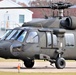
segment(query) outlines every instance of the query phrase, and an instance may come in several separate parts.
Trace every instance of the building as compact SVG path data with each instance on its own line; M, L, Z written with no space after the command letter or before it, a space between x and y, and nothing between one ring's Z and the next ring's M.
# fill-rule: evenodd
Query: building
M0 27L2 30L9 29L19 26L20 26L25 22L31 21L32 20L32 16L33 12L27 9L3 9L1 10L0 11ZM11 0L4 0L0 1L0 7L21 7L21 5L20 5L15 2Z

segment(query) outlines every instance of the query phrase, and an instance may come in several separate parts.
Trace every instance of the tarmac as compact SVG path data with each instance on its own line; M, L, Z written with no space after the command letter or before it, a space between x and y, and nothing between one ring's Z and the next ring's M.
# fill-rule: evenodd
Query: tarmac
M24 65L22 61L18 62L0 62L0 71L3 72L18 72L17 66L20 65L20 72L49 72L53 73L62 72L76 72L76 62L66 62L66 67L63 69L56 69L55 65L53 63L52 67L49 62L46 61L42 62L44 61L40 62L42 61L38 62L35 62L35 63L32 69L27 69Z

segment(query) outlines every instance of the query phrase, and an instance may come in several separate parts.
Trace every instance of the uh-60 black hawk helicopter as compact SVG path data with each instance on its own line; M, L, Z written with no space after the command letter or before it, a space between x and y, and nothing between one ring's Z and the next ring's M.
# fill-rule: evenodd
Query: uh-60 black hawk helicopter
M56 3L54 3L50 6L40 7L0 7L0 9L17 9L34 8L41 8L54 9L58 9L60 14L59 18L55 18L41 19L30 21L32 22L25 23L20 27L15 28L11 30L8 30L5 35L1 38L0 45L0 57L7 59L20 59L24 61L24 66L25 64L26 68L32 68L34 64L34 60L36 59L41 60L46 60L50 62L51 64L54 63L55 63L56 68L61 69L65 68L66 64L65 60L76 60L76 17L70 17L72 16L64 17L63 16L63 12L62 12L63 10L68 8L73 7L72 4L68 3L60 2Z

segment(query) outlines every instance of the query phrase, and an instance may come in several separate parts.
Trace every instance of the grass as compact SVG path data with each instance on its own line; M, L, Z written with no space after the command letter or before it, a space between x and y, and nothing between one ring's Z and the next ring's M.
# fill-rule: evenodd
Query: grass
M43 73L20 73L8 72L0 72L0 75L76 75L76 71L75 73L50 73L52 72L47 73L41 72Z
M0 58L0 62L18 62L22 60L12 59L6 59ZM48 61L40 60L34 60L37 62L46 62ZM65 60L68 62L75 62L75 60Z
M3 59L3 58L0 58L0 62L18 62L19 60L16 59ZM20 60L20 61L22 61Z
M3 58L0 58L0 62L18 62L19 60L16 59L3 59ZM44 62L44 60L35 60L36 62ZM20 61L21 61L21 60Z

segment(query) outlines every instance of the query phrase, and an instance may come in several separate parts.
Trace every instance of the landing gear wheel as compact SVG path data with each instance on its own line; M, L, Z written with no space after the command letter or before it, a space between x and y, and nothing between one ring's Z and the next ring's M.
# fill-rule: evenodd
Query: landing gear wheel
M28 60L24 61L24 63L25 67L26 65L26 68L32 68L34 65L34 60Z
M57 69L61 69L65 68L66 64L65 59L61 57L59 59L58 57L55 63L55 65Z

